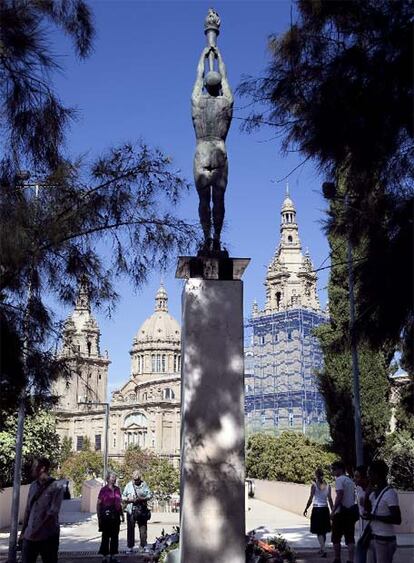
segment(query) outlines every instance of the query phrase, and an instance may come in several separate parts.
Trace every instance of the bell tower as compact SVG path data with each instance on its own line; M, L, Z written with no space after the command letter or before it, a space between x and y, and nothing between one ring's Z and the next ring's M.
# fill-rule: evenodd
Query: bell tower
M78 410L83 403L107 402L107 388L109 359L107 353L101 355L100 344L100 330L97 322L91 312L89 284L84 280L80 283L74 309L65 322L63 329L63 345L59 355L63 359L67 360L70 367L71 374L68 382L62 377L56 384L55 392L60 396L59 409L68 410Z
M287 189L286 195L281 208L280 241L273 258L268 268L265 284L266 294L265 314L284 311L289 309L302 308L319 311L320 307L317 294L317 278L308 252L303 256L296 216L296 209Z

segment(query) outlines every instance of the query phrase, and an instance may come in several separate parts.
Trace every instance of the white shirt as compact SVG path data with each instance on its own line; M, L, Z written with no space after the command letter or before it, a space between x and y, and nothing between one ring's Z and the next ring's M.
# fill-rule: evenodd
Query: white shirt
M336 491L343 491L343 496L341 504L343 506L346 508L349 508L355 504L355 486L353 481L349 477L345 475L341 475L335 479L335 485Z
M364 489L360 486L356 486L356 490L358 505L360 517L359 524L360 524L361 534L368 522L367 520L362 519L362 515L364 514L365 510L364 506L366 493Z
M383 493L377 506L375 493L371 493L370 498L373 514L381 516L387 516L391 515L390 507L395 506L399 506L399 502L397 493L394 489L390 488ZM371 530L374 535L385 536L391 536L395 535L395 529L393 524L386 523L381 521L373 520L371 523Z
M329 485L325 484L323 489L316 483L314 484L315 488L314 490L313 505L315 507L324 507L328 506L328 502L327 500L330 489Z

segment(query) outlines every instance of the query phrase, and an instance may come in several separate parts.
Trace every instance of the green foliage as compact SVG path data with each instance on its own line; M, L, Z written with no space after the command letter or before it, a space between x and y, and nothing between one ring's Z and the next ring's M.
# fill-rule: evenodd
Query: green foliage
M411 376L408 382L402 385L397 392L398 401L395 409L396 425L398 430L405 431L412 437L414 437L414 383L413 376Z
M137 446L129 446L125 453L125 455L122 466L123 470L123 484L125 484L132 479L133 472L137 470L143 476L147 470L152 460L155 459L155 454L142 449Z
M180 479L178 470L166 459L158 458L154 458L150 463L147 469L144 473L144 478L150 488L158 499L164 499L179 490Z
M72 438L66 436L65 435L61 441L60 456L60 462L61 464L65 462L72 454L73 446L72 442Z
M74 118L74 110L63 106L53 86L51 78L54 72L60 68L60 62L51 48L51 38L56 30L62 31L72 40L74 49L79 58L85 58L91 51L94 32L92 16L87 3L82 0L48 0L44 2L15 2L11 0L3 0L0 4L0 27L1 45L0 68L0 95L2 110L0 114L0 128L3 133L0 143L2 159L0 166L4 169L24 170L26 166L32 164L38 168L55 166L60 159L65 130L70 120Z
M332 263L328 287L330 322L316 328L315 333L319 339L324 357L324 368L317 373L318 385L325 401L326 413L332 439L332 448L348 467L355 467L355 450L352 371L350 321L348 288L349 284L347 264L347 239L343 235L331 231L328 236ZM368 462L384 442L389 426L391 411L389 401L390 388L388 379L393 349L384 345L380 348L375 347L361 335L357 341L360 373L360 386L361 418L365 458ZM340 215L344 209L344 199L339 198L330 201L329 213L333 216ZM358 262L365 254L365 245L363 241L353 249L354 264ZM359 293L359 283L355 283L356 317L360 317Z
M327 475L329 475L329 468L335 457L326 447L312 441L301 433L291 432L282 432L279 437L261 433L250 436L247 443L246 454L246 472L248 477L262 479L301 483L311 483L314 479L314 473L317 467L322 467Z
M390 469L390 483L398 489L414 491L414 440L413 435L406 431L397 431L387 436L385 443L379 452L379 456L385 460Z
M137 470L141 473L142 477L147 483L152 491L158 499L164 499L175 492L179 489L179 472L168 460L161 458L150 452L141 449L137 446L130 446L126 452L122 467L122 484L124 485L132 479L133 472Z
M61 452L59 437L56 431L55 419L51 414L44 411L36 411L26 418L23 445L22 482L27 483L31 481L30 469L34 458L40 456L49 458L52 464L57 464ZM9 416L5 421L0 432L0 487L11 486L13 479L13 474L15 454L15 449L17 422L17 417Z
M79 496L81 492L83 481L97 477L102 477L103 467L103 457L101 453L89 451L80 451L73 454L62 463L59 473L60 477L70 479L73 483L75 496Z
M92 451L91 448L91 443L90 439L86 436L83 436L82 445L82 451L88 452Z

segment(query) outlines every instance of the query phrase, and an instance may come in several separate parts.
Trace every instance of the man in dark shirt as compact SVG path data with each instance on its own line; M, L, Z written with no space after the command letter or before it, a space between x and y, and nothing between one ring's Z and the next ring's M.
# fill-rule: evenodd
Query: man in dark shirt
M32 475L35 480L30 487L21 537L23 541L23 550L22 559L23 563L35 563L39 554L41 556L43 563L57 563L58 559L59 537L59 514L64 492L63 482L56 480L49 476L51 462L45 458L39 458L34 463L32 469Z

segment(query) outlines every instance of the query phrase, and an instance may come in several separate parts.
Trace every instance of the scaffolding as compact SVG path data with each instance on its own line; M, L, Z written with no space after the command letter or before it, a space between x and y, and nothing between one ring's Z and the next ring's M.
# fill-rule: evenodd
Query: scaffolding
M323 363L322 353L314 331L317 326L327 322L326 315L303 307L270 314L260 314L256 317L245 320L245 410L247 425L250 431L269 429L283 429L302 430L305 434L309 425L325 422L325 409L323 400L316 385L315 372L321 368Z

